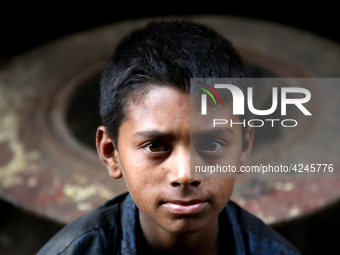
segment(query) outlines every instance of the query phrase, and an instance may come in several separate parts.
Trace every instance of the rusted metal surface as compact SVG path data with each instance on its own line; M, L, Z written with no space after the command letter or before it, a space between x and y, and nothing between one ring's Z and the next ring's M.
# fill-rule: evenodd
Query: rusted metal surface
M16 205L42 216L66 223L93 209L102 203L126 190L123 180L112 180L100 162L94 150L75 138L66 121L66 112L72 97L86 83L99 75L107 58L118 40L134 28L140 27L147 23L147 19L122 22L75 34L35 49L12 60L0 73L0 192L1 196ZM278 77L340 77L340 46L332 42L309 33L270 23L232 17L210 16L192 17L212 26L232 40L249 66L255 66ZM269 223L282 222L312 213L339 200L340 186L340 179L296 179L292 180L252 179L238 179L233 197L241 205ZM263 149L269 156L274 151L267 147ZM290 150L294 150L297 144L291 143ZM261 158L261 154L255 153L252 160L257 157ZM329 133L329 138L336 134Z

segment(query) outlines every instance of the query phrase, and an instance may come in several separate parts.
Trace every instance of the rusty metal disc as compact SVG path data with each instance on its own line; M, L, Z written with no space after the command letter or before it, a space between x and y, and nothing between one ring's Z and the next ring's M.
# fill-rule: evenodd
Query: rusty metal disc
M93 145L95 138L94 130L98 122L98 117L90 106L96 103L97 83L101 71L116 42L130 31L147 23L149 19L141 19L121 22L78 33L50 43L14 58L0 73L0 193L3 198L20 207L39 215L64 223L69 222L111 198L126 190L123 180L112 180L100 162ZM307 32L268 22L235 17L217 16L196 16L191 18L209 25L225 35L233 42L249 67L260 76L273 75L277 77L340 77L340 46L328 40ZM336 179L299 179L282 181L268 180L239 180L239 186L246 189L236 188L233 198L248 210L254 213L269 223L283 222L299 216L305 215L338 201L340 192L340 181Z

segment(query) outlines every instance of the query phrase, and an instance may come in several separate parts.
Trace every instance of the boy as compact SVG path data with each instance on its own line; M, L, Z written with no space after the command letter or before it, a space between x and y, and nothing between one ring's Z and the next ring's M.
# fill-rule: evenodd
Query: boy
M229 41L205 26L187 21L166 21L147 24L145 28L133 32L122 40L117 46L102 76L100 112L104 125L98 128L96 141L99 157L108 170L110 176L116 179L123 177L129 192L112 199L94 211L69 224L50 241L38 254L82 254L217 254L300 254L294 247L258 219L248 213L229 200L234 186L235 178L206 178L190 175L190 156L197 158L221 158L230 164L238 167L244 164L251 151L253 136L253 129L242 130L239 126L235 126L220 134L217 140L202 125L190 124L190 78L228 77L237 78L247 77L241 60ZM230 103L224 106L226 117L239 121L238 117L232 116ZM189 140L193 133L198 138L193 140ZM193 154L191 142L195 144Z

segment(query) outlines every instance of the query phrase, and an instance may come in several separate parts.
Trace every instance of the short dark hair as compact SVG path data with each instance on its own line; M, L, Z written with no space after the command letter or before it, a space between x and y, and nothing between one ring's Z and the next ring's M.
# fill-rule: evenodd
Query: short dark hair
M107 132L114 138L116 149L118 144L119 128L128 115L127 106L129 101L148 91L153 85L174 87L184 92L190 93L190 78L212 78L216 77L223 78L246 78L246 72L240 56L232 46L231 42L206 25L190 21L180 20L167 21L151 22L143 28L135 30L121 40L117 45L103 72L101 80L100 113L103 123L107 128Z

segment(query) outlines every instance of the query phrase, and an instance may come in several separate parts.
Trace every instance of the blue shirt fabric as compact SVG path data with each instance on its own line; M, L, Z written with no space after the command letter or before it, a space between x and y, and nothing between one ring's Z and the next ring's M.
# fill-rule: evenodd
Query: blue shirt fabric
M142 238L140 232L140 225L138 219L138 210L131 197L128 193L125 193L107 202L92 212L85 215L66 226L49 241L36 255L97 255L112 254L125 255L140 254ZM294 246L260 220L240 207L230 200L219 216L219 254L252 255L266 254L275 255L295 255L300 254Z

